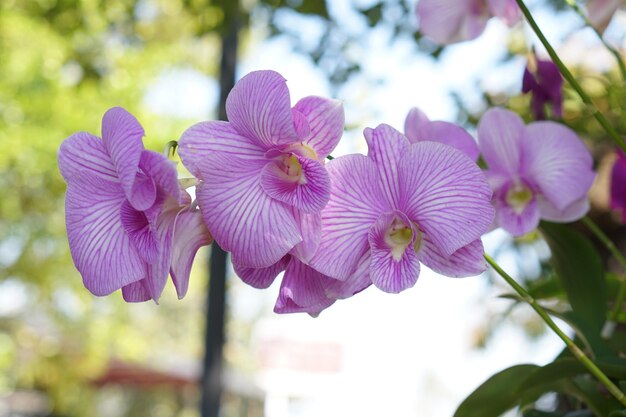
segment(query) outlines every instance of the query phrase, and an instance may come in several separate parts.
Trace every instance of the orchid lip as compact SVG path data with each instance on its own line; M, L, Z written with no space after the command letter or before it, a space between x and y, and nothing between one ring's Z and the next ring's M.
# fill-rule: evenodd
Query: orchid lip
M522 213L528 204L533 200L534 196L533 191L529 187L518 181L514 185L507 190L505 198L507 204L518 214Z
M396 218L387 229L384 239L391 251L391 255L395 261L400 261L406 249L410 244L413 239L413 231L411 227L406 225L400 218Z

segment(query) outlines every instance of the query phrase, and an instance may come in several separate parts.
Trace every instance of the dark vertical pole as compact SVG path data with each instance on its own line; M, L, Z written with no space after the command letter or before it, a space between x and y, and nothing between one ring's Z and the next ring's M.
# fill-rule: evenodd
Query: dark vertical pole
M214 242L211 249L208 300L207 324L205 338L205 353L202 378L201 407L201 417L218 417L220 409L220 400L222 389L222 353L224 342L225 303L225 288L227 260L227 253ZM234 85L237 56L239 18L238 13L238 1L233 0L224 2L224 15L225 30L222 34L222 52L219 77L220 87L219 120L227 120L225 108L226 97Z

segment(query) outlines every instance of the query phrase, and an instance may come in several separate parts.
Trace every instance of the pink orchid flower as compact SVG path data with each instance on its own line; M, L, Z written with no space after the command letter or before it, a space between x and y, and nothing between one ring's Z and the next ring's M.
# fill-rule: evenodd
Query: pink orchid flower
M184 296L187 290L191 264L198 248L211 242L211 238L201 220L200 213L189 209L190 198L178 185L176 169L164 155L144 149L142 141L144 130L136 119L123 108L113 108L105 113L102 122L102 139L85 132L76 133L62 142L58 155L60 171L67 183L66 208L66 223L70 249L75 264L82 276L85 287L95 295L103 296L121 288L125 301L158 300L170 273L180 299Z
M206 223L218 244L232 254L233 263L241 268L263 269L271 267L289 253L305 260L311 256L319 239L320 228L319 213L329 199L330 181L324 165L325 158L334 148L342 135L344 120L343 107L339 101L312 96L303 98L291 109L289 92L284 77L273 71L256 71L245 76L236 84L227 99L226 108L229 122L218 121L202 122L188 129L180 139L179 150L183 163L200 181L197 190L197 198Z
M511 26L520 20L521 14L515 0L419 0L416 7L416 11L419 19L419 28L422 33L440 45L444 45L476 38L483 32L489 19L494 16L501 18L507 25Z
M480 120L478 127L479 148L488 167L486 174L494 191L493 202L496 209L496 224L517 237L533 230L538 226L540 219L556 222L572 222L585 215L589 208L587 193L595 177L592 167L592 158L586 147L573 131L558 123L546 121L530 123L526 127L520 117L511 111L495 108L487 111Z
M320 246L309 264L316 270L343 283L343 290L348 296L372 284L386 292L396 293L414 285L419 275L420 262L437 272L456 277L475 275L485 270L481 237L493 220L494 210L490 203L491 191L483 173L467 155L450 146L428 141L411 144L407 138L388 125L381 125L374 129L366 129L364 133L369 146L369 156L349 155L336 158L327 165L331 181L330 201L322 212L322 232Z
M618 157L613 166L611 174L610 187L610 208L617 211L620 216L620 220L624 223L626 223L626 156L623 151L619 150L617 155Z

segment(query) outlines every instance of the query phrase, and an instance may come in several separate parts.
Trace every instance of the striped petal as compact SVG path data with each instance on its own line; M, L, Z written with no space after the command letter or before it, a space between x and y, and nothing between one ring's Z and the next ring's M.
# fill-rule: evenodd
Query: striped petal
M424 125L420 132L420 140L433 141L453 147L461 151L474 161L478 159L480 153L476 142L470 134L463 128L455 124L443 121L434 121Z
M400 248L390 246L388 233L394 222L398 219L408 226L412 225L410 221L404 214L396 212L382 214L371 227L368 234L368 238L371 250L370 277L374 285L385 292L398 293L413 286L416 282L420 271L419 260L413 247L417 231L413 229L410 239ZM401 252L396 251L401 248Z
M159 239L155 224L151 222L143 211L139 211L134 209L126 199L122 204L119 211L121 223L126 233L133 244L139 255L144 261L149 263L154 262L157 258L159 250Z
M239 265L235 263L233 264L235 272L245 283L255 288L263 289L269 287L274 281L277 276L286 269L292 258L290 255L286 255L273 265L263 268L252 268Z
M423 236L422 241L421 248L418 253L419 261L432 270L440 274L450 277L466 277L479 275L486 270L486 263L484 259L484 249L481 240L478 239L459 249L448 257L442 255L435 245L434 246L427 236Z
M369 149L368 156L375 161L379 174L381 189L391 206L397 208L400 201L400 192L398 176L398 167L400 159L407 151L410 143L406 137L390 126L385 124L381 124L375 129L365 128L364 133Z
M291 110L289 91L286 84L286 80L278 73L274 71L255 71L248 74L238 81L228 96L226 103L226 111L230 122L237 132L243 136L253 140L266 149L296 142L298 138Z
M265 149L253 140L240 135L230 123L222 121L211 121L196 124L185 131L180 138L178 146L178 152L181 158L183 164L193 175L198 177L200 173L198 169L199 162L206 156L212 153L227 154L236 156L241 159L247 159L260 160L264 159Z
M120 216L120 210L125 200L124 193L119 184L105 180L90 172L80 172L72 177L68 185L66 199L66 223L70 249L75 264L82 276L85 287L94 294L99 296L106 295L146 276L145 265L124 229Z
M295 218L300 227L300 233L302 237L302 241L295 246L290 252L290 253L303 262L308 264L311 259L317 250L321 239L321 214L317 213L311 214L301 213L296 210L293 210Z
M521 118L516 114L507 110L496 108L492 108L485 113L480 120L478 127L478 137L480 150L490 170L510 174L517 174L520 168L521 156L520 152L522 137L525 127Z
M102 141L97 137L85 132L79 132L65 139L60 147L58 154L58 162L60 171L67 183L75 174L81 171L88 171L106 180L114 182L119 182L116 169Z
M315 316L335 302L335 300L326 296L325 288L335 280L320 273L309 266L304 264L296 259L292 258L285 272L281 285L278 298L274 308L274 312L283 314L288 313L305 312Z
M382 193L378 184L379 180L376 165L370 158L362 155L354 154L336 158L327 164L327 170L331 179L331 194L329 202L322 212L322 232L320 244L317 252L311 260L310 265L323 274L343 281L351 276L363 255L369 250L368 235L369 229L381 213L390 211L388 203L381 197Z
M170 273L179 299L183 298L187 292L191 269L193 262L195 256L200 247L211 244L212 238L205 224L199 211L192 211L185 209L178 214L174 231L171 258Z
M593 161L590 153L584 144L572 130L560 124L552 122L536 122L527 126L522 139L521 148L523 164L520 171L540 189L542 195L559 210L563 210L569 205L585 196L592 184L595 177L592 167Z
M146 278L138 281L134 282L122 287L122 291L123 299L127 302L132 302L134 303L147 301L151 299L151 295L146 286Z
M286 155L268 163L264 167L261 174L261 186L270 197L287 204L305 213L313 213L318 212L327 204L330 193L330 180L324 167L319 161L294 154L290 156ZM296 175L290 175L286 166L294 166L300 172Z
M267 267L275 263L302 240L297 225L289 207L267 195L260 184L260 175L264 162L246 160L227 154L208 154L201 162L199 168L202 181L197 188L197 198L206 224L214 238L224 250L232 252L233 262L245 266L257 268Z
M153 204L156 194L149 191L149 185L144 181L136 181L139 163L144 147L142 141L144 130L135 117L119 106L108 110L104 115L102 122L102 139L108 154L116 168L121 185L126 197L136 210L145 210Z
M410 219L417 224L423 233L428 236L441 252L446 257L475 240L488 230L494 216L494 209L491 204L492 193L484 175L478 166L463 153L449 146L433 142L421 142L412 145L400 161L399 169L401 194L403 199L398 209L407 214Z
M141 155L139 167L152 181L156 188L175 199L180 203L180 188L178 182L178 177L174 163L163 154L147 150L144 150Z
M306 119L310 128L310 134L304 139L304 143L314 149L320 159L324 158L331 153L338 143L342 136L345 122L345 117L342 101L313 96L309 96L298 101L294 107L294 109L300 112Z

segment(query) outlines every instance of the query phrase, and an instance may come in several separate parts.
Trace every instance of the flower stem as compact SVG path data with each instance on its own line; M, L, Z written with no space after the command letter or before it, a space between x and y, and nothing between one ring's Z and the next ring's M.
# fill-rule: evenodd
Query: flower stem
M626 153L626 142L620 136L603 114L599 110L568 69L561 60L556 52L546 38L539 27L526 6L523 0L516 0L517 3L529 24L547 51L552 60L556 64L564 78L567 80L583 101L591 110L593 115L598 122L604 129L614 142Z
M539 315L542 319L559 337L582 365L604 385L607 389L622 405L626 406L626 396L595 364L556 324L548 314L527 291L500 267L489 255L485 254L485 259L491 266Z
M615 245L611 240L598 226L592 219L587 216L582 219L582 221L586 227L596 236L615 258L623 269L623 272L626 272L626 258ZM605 325L602 334L603 337L610 338L614 330L626 296L626 281L623 275L621 275L620 284L620 288L612 310L609 315L609 319Z
M575 0L565 0L568 5L584 20L585 24L591 28L595 33L603 44L607 49L615 58L617 62L622 78L626 81L626 66L619 51L609 44L604 38L602 34L593 24L585 13L576 2Z

